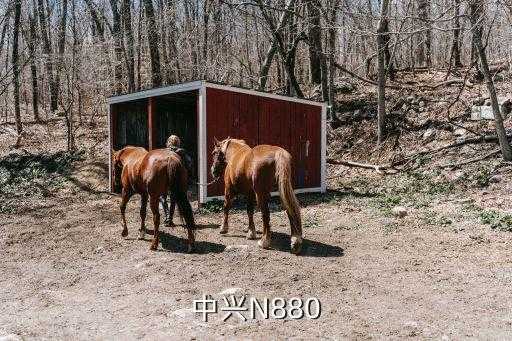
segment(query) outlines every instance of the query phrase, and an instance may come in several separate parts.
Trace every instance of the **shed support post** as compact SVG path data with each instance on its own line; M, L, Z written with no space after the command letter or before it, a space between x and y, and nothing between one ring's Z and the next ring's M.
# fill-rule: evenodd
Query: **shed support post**
M198 147L198 167L199 183L202 185L199 185L199 193L198 202L201 204L205 203L207 199L207 186L203 185L208 181L207 168L207 144L206 139L207 135L206 118L206 86L202 86L199 91L198 106L198 136L199 140Z
M113 163L112 165L114 147L116 149L116 136L115 136L117 129L116 130L117 120L117 113L115 104L110 104L109 107L108 123L109 131L108 129L109 137L109 144L110 142L109 148L109 176L110 192L115 192L115 169Z
M155 143L156 143L155 139L156 137L154 132L155 128L155 98L153 97L149 97L148 100L148 105L147 109L148 117L148 149L151 150L155 148Z

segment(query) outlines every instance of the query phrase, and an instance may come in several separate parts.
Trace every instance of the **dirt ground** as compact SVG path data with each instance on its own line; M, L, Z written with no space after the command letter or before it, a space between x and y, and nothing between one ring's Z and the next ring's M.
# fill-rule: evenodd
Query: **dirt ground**
M456 192L428 197L427 202L401 201L408 209L408 215L402 219L389 214L389 198L354 186L347 188L334 184L326 195L304 195L299 197L303 210L305 241L302 256L289 254L289 230L284 214L276 201L271 218L274 232L272 250L258 249L257 241L244 239L247 218L242 207L231 214L231 231L226 237L218 234L221 213L196 212L198 249L196 254L184 253L182 227L163 227L160 249L155 252L149 250L149 235L145 241L136 240L139 223L138 198L133 198L128 207L129 236L122 239L118 197L106 193L105 167L100 164L83 164L70 179L69 184L50 197L33 200L32 207L15 214L5 213L0 216L0 335L13 334L23 338L84 339L381 339L421 338L452 339L506 339L512 332L512 314L510 298L512 294L512 252L510 234L481 223L474 207L488 197L507 199L510 188L494 187L471 192ZM317 297L323 306L321 316L315 320L248 319L245 323L234 317L222 323L220 313L203 322L200 315L192 313L192 302L207 293L218 299L226 288L253 297ZM256 216L257 229L262 230L259 212ZM90 174L100 174L94 183ZM152 229L150 213L147 228Z

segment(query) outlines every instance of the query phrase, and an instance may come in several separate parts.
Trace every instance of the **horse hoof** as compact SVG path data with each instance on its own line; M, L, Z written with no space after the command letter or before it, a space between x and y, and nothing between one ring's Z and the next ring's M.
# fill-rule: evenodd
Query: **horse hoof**
M176 225L171 221L166 221L165 224L166 227L173 227Z
M265 239L260 239L258 242L259 247L264 249L268 249L270 248L270 244L269 240Z
M121 234L123 238L124 237L128 236L128 230L123 230Z
M142 230L139 232L139 240L144 240L145 238L145 232L146 231Z
M257 239L256 238L256 233L253 231L248 231L246 237L246 239L251 240Z
M156 251L158 246L159 245L156 245L152 243L150 247L151 252L152 251Z
M291 240L291 253L296 254L296 255L299 254L302 248L302 238L300 237L292 237Z
M228 232L228 228L224 228L224 226L219 232L219 234L224 235L222 234L227 234Z

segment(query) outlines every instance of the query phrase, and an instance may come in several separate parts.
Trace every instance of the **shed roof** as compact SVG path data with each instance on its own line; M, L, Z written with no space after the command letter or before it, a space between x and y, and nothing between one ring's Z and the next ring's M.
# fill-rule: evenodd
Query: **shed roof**
M203 80L201 80L187 82L148 89L136 92L123 94L109 97L107 103L112 104L126 102L141 99L158 96L195 90L198 90L204 87L216 88L236 92L250 94L254 95L279 99L287 101L290 101L319 106L325 106L326 102L320 102L307 99L278 94L262 91L258 91L241 87L228 85L220 83Z

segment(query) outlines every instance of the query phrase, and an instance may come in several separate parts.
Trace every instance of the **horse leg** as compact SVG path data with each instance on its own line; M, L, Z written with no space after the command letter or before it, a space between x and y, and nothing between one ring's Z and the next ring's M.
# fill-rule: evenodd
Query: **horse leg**
M169 194L165 193L159 199L159 201L163 209L164 213L164 218L165 216L164 223L167 227L168 226L169 218L169 207L167 199L168 195Z
M257 203L262 215L263 227L263 234L261 238L258 243L259 247L266 249L270 247L271 236L270 225L270 213L268 203L270 195L268 194L257 194Z
M140 218L141 216L141 226L139 230L139 239L143 240L145 237L145 231L146 233L145 227L145 223L147 208L148 195L146 194L142 194L141 197Z
M256 234L254 220L254 214L255 198L254 194L251 194L247 196L247 212L248 216L249 224L248 230L246 238L250 240L252 239L256 239Z
M233 197L230 191L226 189L225 193L224 208L223 207L224 214L224 218L222 227L219 233L222 234L226 234L228 231L228 217L229 211L231 207L233 199Z
M168 222L167 226L170 226L171 227L176 225L173 222L173 218L176 207L176 201L173 194L170 195L170 200L169 213Z
M122 190L122 197L121 201L120 208L122 219L123 229L121 235L125 238L128 234L125 212L126 212L126 207L131 195L130 191L124 188Z
M158 202L159 198L154 196L150 195L150 206L153 216L154 229L153 240L151 244L150 250L155 250L158 248L159 240L159 225L160 221L159 204Z

